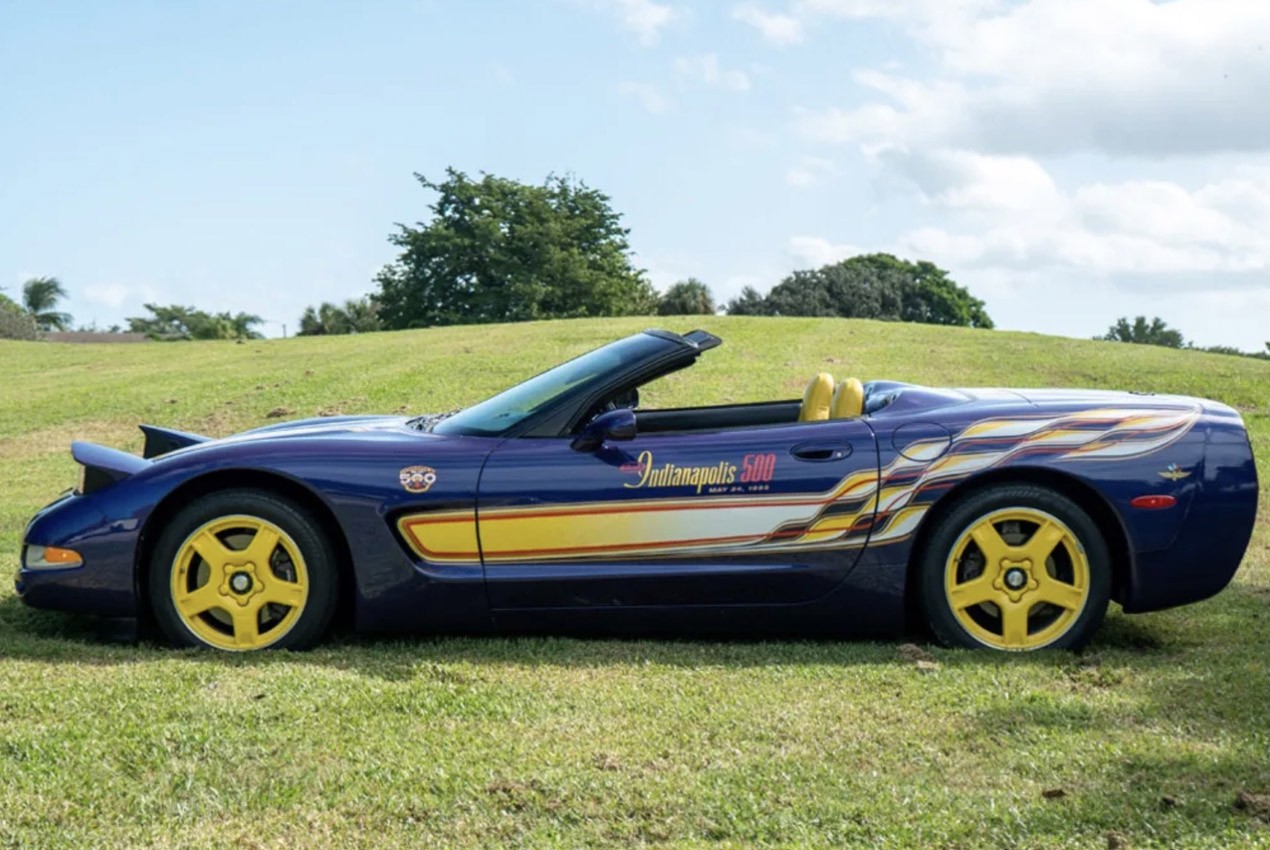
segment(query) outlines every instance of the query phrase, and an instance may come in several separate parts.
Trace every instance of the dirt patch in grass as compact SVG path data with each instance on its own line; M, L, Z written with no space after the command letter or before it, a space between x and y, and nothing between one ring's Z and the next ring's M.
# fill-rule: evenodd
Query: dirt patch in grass
M0 459L12 460L23 459L60 452L69 452L71 442L76 440L96 443L126 451L139 452L145 441L136 423L127 423L115 421L81 421L46 427L0 441Z

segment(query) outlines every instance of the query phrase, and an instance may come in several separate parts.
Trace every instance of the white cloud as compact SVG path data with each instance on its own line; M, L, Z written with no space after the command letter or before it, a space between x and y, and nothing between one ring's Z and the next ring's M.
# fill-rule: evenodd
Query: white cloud
M666 112L673 104L670 98L661 93L656 87L646 84L627 81L620 84L618 92L636 99L646 111L652 114L660 114Z
M1233 0L1033 0L999 8L990 3L917 0L896 3L861 0L807 0L806 10L852 17L898 17L901 9L914 16L909 28L938 62L938 75L929 80L872 71L856 73L856 81L882 97L858 106L800 113L798 124L805 135L817 140L940 146L1012 153L1053 154L1092 150L1120 155L1153 156L1270 149L1270 111L1262 108L1270 81L1270 4Z
M805 188L817 186L841 174L840 170L833 160L825 158L805 155L786 171L786 183L791 186Z
M914 147L929 143L942 143L948 138L962 134L964 121L968 118L967 91L961 84L944 81L919 81L876 70L858 70L852 76L856 84L885 96L885 101L872 101L851 108L831 107L820 110L795 108L795 127L804 138L813 141L831 143L889 144ZM917 121L919 115L928 123Z
M960 39L969 26L981 17L1005 6L1007 0L798 0L791 8L807 26L814 26L817 21L845 20L855 22L871 19L885 20L924 40L939 42L951 42Z
M750 89L750 80L747 73L738 69L727 69L722 67L716 54L711 53L693 57L681 57L675 60L676 71L682 76L711 86L744 93Z
M800 235L789 238L787 249L789 254L804 267L818 267L852 257L865 252L860 247L849 244L835 244L822 237Z
M1205 343L1253 344L1265 316L1244 313L1270 301L1270 112L1261 106L1270 84L1270 4L1232 0L1002 0L802 0L792 7L804 22L882 18L908 34L931 70L921 73L886 63L850 71L858 97L820 109L794 109L794 128L808 142L853 145L877 169L876 189L887 202L909 205L913 225L884 234L872 248L937 262L988 300L989 309L1003 326L1083 334L1101 331L1117 314L1158 313ZM851 249L821 235L792 238L789 251L811 263L838 259ZM805 169L794 170L792 183L810 182Z
M939 224L916 228L897 237L897 250L943 263L978 268L1059 268L1099 275L1164 276L1261 272L1270 267L1270 171L1249 171L1190 189L1171 181L1135 180L1090 183L1063 191L1037 161L1022 157L1004 157L958 152L937 152L926 156L886 151L879 155L894 172L911 181L925 203L941 214Z
M764 39L777 46L784 47L802 42L804 38L803 23L797 15L768 12L752 2L733 7L732 18L756 28Z
M671 6L651 0L589 0L589 4L594 8L601 9L616 15L622 27L635 35L642 45L651 46L657 42L663 29L676 19L678 13Z
M927 203L957 210L988 210L1009 212L1027 212L1031 217L1043 216L1061 203L1060 191L1050 174L1034 159L1018 156L993 156L964 151L909 151L897 148L880 148L872 155L890 171L911 181Z

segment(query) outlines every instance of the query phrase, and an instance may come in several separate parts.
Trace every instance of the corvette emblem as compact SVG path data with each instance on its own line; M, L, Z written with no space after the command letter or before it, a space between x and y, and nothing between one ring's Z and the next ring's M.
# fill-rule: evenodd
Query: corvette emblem
M412 493L422 493L427 492L437 479L437 473L433 468L426 466L411 466L402 469L399 474L399 481L404 489Z
M1175 482L1189 477L1192 473L1182 469L1175 463L1168 466L1165 470L1158 473L1162 478Z

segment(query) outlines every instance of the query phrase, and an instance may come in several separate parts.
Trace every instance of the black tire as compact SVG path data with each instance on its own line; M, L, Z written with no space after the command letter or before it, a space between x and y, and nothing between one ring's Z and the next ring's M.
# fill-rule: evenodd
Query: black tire
M195 500L177 513L162 531L153 550L148 572L148 592L154 616L163 633L175 645L227 650L244 649L304 649L312 646L323 636L335 612L338 588L338 562L335 550L316 518L299 506L271 492L253 489L235 489L213 493ZM229 643L233 643L237 625L216 624L229 618L222 608L194 616L179 613L173 584L183 579L173 577L192 535L209 524L229 517L245 517L271 525L285 535L286 544L298 549L300 568L307 580L307 591L301 604L271 608L253 613L263 646L225 646L199 635L195 628L211 633L222 626L230 631ZM271 550L271 564L277 559L288 565L292 561L280 542L278 548ZM275 629L287 627L271 637L261 625L276 611ZM270 566L270 572L258 581L262 589L278 567ZM235 601L237 597L224 595L224 599ZM200 556L189 556L197 563ZM202 628L202 622L213 628Z
M1010 484L974 491L960 500L940 518L919 555L919 593L922 611L935 638L946 646L1013 651L1052 648L1078 650L1090 640L1104 618L1110 594L1112 566L1109 549L1095 522L1071 499L1046 487L1024 484ZM1024 548L1047 520L1032 524L1025 518L1033 515L1059 521L1047 527L1067 531L1045 562L1046 574L1034 580L1032 560L1000 559L1000 566L990 567L976 540L970 537L974 529L995 531L998 537L986 536L987 544L1018 542ZM977 578L990 582L997 601L955 606L951 598ZM1050 604L1032 594L1071 590L1061 584L1068 574L1083 593L1083 603ZM1007 639L1006 607L1023 613L1023 644ZM1082 554L1087 566L1077 579ZM961 601L978 597L976 593L966 592ZM1045 543L1038 543L1034 551L1046 551ZM1000 641L994 641L994 629L1000 629ZM992 520L1000 517L1012 517L996 524ZM1072 538L1079 552L1073 555ZM1037 592L1042 583L1048 590Z

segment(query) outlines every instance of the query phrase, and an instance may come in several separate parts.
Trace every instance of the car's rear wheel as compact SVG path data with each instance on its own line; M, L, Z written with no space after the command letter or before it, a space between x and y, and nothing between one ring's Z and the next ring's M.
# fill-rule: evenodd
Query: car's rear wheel
M257 490L232 490L211 494L194 501L172 518L157 541L149 567L148 588L155 618L169 639L177 645L206 647L229 651L246 651L273 648L301 649L312 645L323 634L334 613L337 584L336 556L319 523L305 510L270 493Z
M932 632L940 641L950 646L985 647L1007 651L1029 651L1048 647L1078 649L1089 641L1104 617L1110 593L1111 564L1109 550L1093 520L1074 501L1050 489L1033 485L1013 484L977 491L963 499L938 521L921 554L920 588L922 605Z

